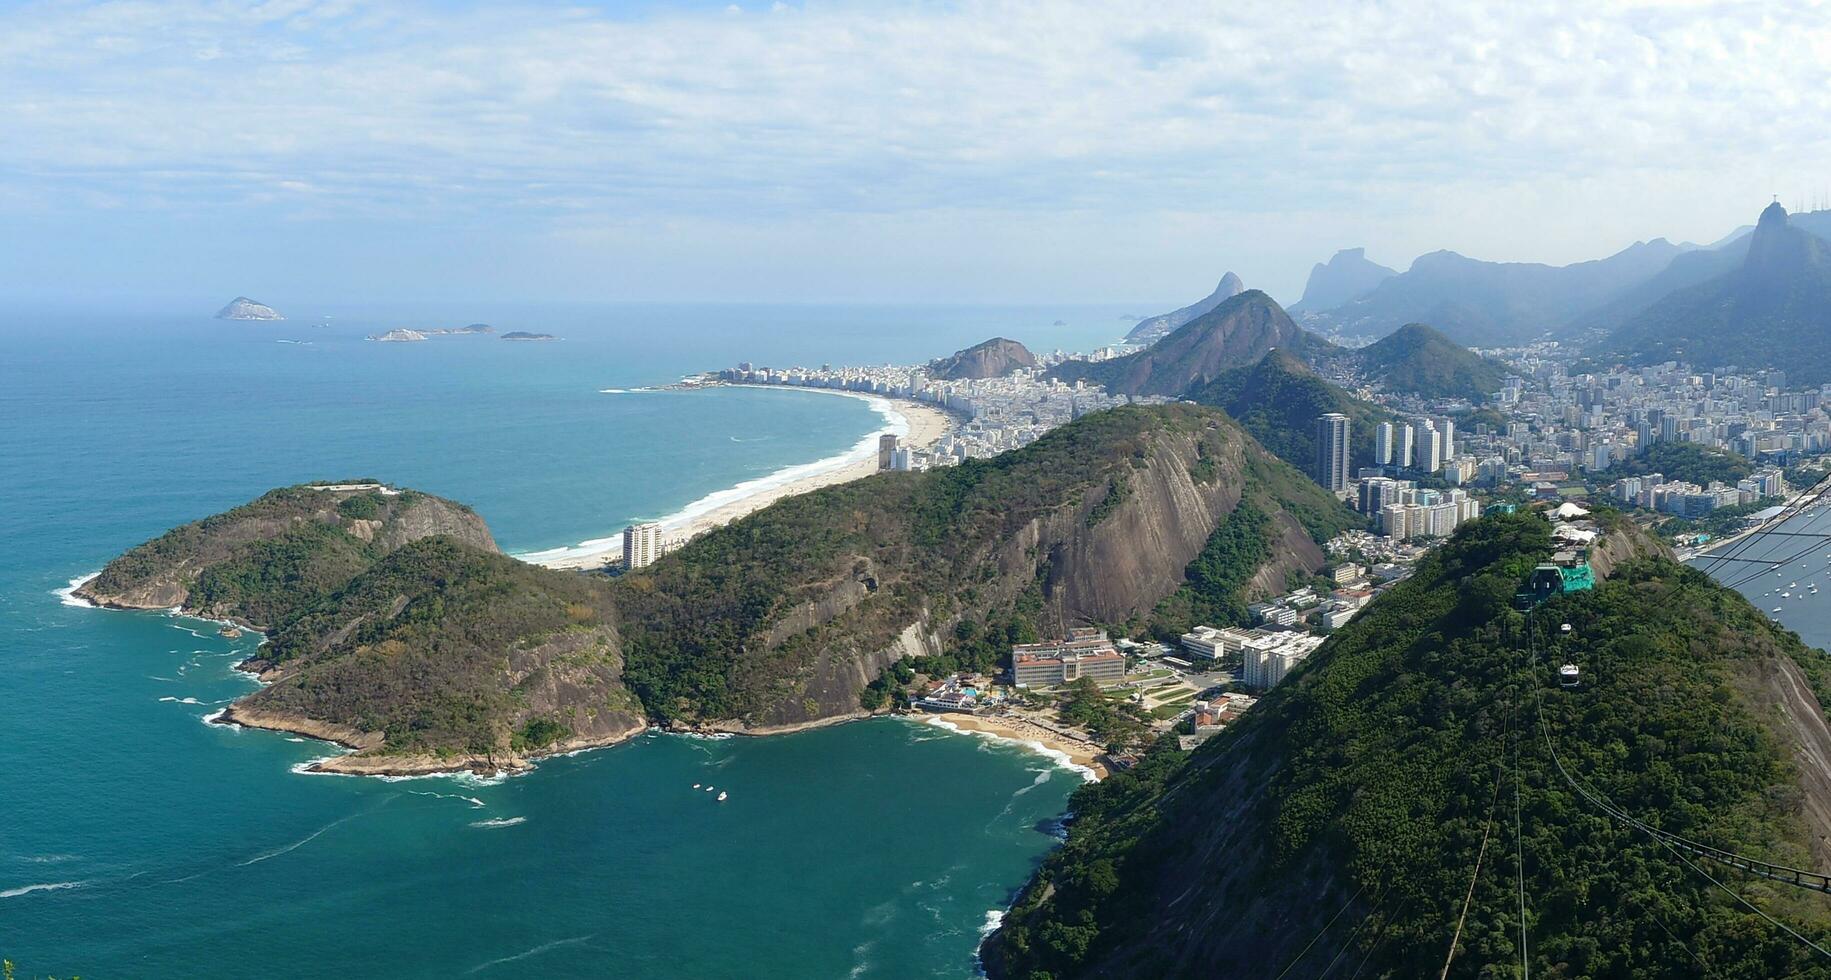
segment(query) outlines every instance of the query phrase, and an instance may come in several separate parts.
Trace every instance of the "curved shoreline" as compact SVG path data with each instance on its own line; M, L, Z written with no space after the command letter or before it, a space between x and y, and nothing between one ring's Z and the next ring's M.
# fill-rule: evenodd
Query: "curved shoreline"
M660 520L665 540L685 541L789 497L868 476L876 471L876 442L882 434L895 434L917 448L931 447L954 427L955 419L934 405L879 395L831 389L765 385L722 385L718 386L797 391L862 399L880 414L884 422L843 453L810 462L781 467L772 473L702 496ZM554 568L592 569L621 558L621 536L587 539L576 545L512 555L519 560Z

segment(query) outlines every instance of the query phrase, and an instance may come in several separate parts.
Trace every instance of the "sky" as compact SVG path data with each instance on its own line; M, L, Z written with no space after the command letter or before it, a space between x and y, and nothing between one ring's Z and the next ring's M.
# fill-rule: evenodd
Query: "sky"
M1831 6L1808 2L1541 3L1293 2L622 3L580 4L177 0L101 3L0 1L0 302L150 302L250 296L359 302L419 299L1171 304L1198 299L1229 269L1286 303L1297 300L1310 265L1347 246L1398 269L1436 248L1497 260L1561 263L1595 258L1650 237L1709 242L1752 220L1775 193L1790 207L1831 193Z

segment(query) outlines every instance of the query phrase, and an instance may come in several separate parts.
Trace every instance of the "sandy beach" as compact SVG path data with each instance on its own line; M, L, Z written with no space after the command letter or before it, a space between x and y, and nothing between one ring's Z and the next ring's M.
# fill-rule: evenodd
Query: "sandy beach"
M886 425L875 431L844 455L791 470L809 470L782 481L767 477L704 497L661 521L663 539L671 543L683 542L789 497L868 476L876 472L876 439L883 432L896 432L905 445L926 449L936 444L955 424L954 418L935 406L919 402L861 393L812 388L773 386L748 386L864 399L886 417ZM618 536L585 542L574 547L517 556L531 562L557 568L597 568L621 558L622 546L619 528Z
M925 723L1012 741L1065 757L1072 764L1087 770L1093 779L1101 779L1109 774L1107 768L1098 760L1103 748L1092 743L1070 737L1048 728L1012 716L983 716L952 713L913 716Z

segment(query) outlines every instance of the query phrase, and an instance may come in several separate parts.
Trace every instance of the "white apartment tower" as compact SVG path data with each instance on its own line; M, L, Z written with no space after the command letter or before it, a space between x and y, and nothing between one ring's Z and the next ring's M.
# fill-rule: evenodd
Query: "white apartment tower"
M656 521L627 526L623 531L623 565L626 570L640 569L653 563L661 554L660 524Z
M1394 429L1391 422L1380 422L1376 429L1374 464L1382 466L1390 466L1394 461Z

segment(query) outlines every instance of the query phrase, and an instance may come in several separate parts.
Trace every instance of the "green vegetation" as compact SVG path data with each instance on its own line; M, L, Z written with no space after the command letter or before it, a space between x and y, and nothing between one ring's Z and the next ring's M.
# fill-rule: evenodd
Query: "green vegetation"
M1132 704L1109 695L1092 678L1081 678L1067 685L1059 710L1060 718L1067 724L1083 728L1112 752L1125 752L1139 744L1149 732L1147 717Z
M1115 490L1140 479L1140 466L1167 464L1162 447L1194 444L1198 480L1240 479L1266 514L1283 507L1318 534L1354 518L1316 485L1259 452L1220 414L1190 404L1096 412L1017 451L951 468L858 481L794 497L702 538L639 573L623 576L614 585L627 658L626 680L654 714L670 719L774 717L784 703L784 680L807 676L835 641L857 650L881 649L926 612L927 621L951 625L953 641L943 656L911 665L928 675L996 669L1012 643L1036 640L1045 619L1043 589L1051 564L1043 550L1023 554L1012 569L1011 541L1024 529L1064 511L1082 528ZM850 710L854 694L826 702L825 710Z
M1753 466L1743 457L1731 452L1690 442L1656 442L1640 455L1620 461L1595 476L1598 481L1609 482L1626 477L1660 473L1669 480L1686 481L1705 487L1714 480L1731 485L1753 473Z
M1372 463L1374 435L1378 423L1393 418L1385 409L1360 400L1322 378L1291 353L1276 349L1253 365L1229 370L1209 384L1187 393L1189 400L1222 408L1270 452L1306 473L1314 471L1317 451L1316 428L1318 417L1333 411L1350 417L1350 470Z
M245 700L251 709L286 712L384 734L389 750L488 754L537 749L574 733L568 720L556 714L566 708L586 708L636 720L641 710L619 687L607 589L587 577L532 566L440 537L416 540L387 556L336 593L278 627L262 652L270 663L282 667L286 676Z
M1336 635L1244 719L1187 758L1161 743L1137 769L1076 792L1069 841L1045 863L983 952L991 976L1057 980L1088 975L1196 976L1231 958L1247 957L1268 975L1318 976L1338 953L1376 976L1438 975L1460 920L1464 926L1451 976L1509 976L1519 957L1518 891L1524 887L1531 972L1548 976L1693 976L1701 959L1717 977L1768 977L1820 970L1816 955L1724 896L1659 845L1587 804L1561 777L1545 747L1548 739L1570 770L1622 808L1683 835L1794 866L1813 866L1811 816L1793 766L1776 672L1799 667L1825 699L1831 662L1699 573L1657 557L1630 561L1597 589L1552 600L1530 622L1508 605L1520 578L1550 550L1547 524L1534 515L1492 516L1465 527L1403 582ZM1710 866L1740 893L1823 943L1831 918L1822 900ZM1587 682L1577 690L1558 689L1550 674L1565 659L1580 663ZM1547 652L1535 662L1527 655L1529 627ZM1459 914L1474 879L1466 921ZM1516 777L1520 820L1512 819Z
M1185 569L1187 584L1159 603L1154 615L1153 632L1159 639L1172 643L1195 625L1235 625L1247 622L1247 584L1270 553L1271 519L1249 502L1242 502L1210 537L1200 555Z
M1506 370L1452 341L1430 326L1413 322L1372 344L1353 353L1353 361L1359 374L1391 392L1416 395L1430 399L1461 398L1478 404L1485 401L1503 386Z

